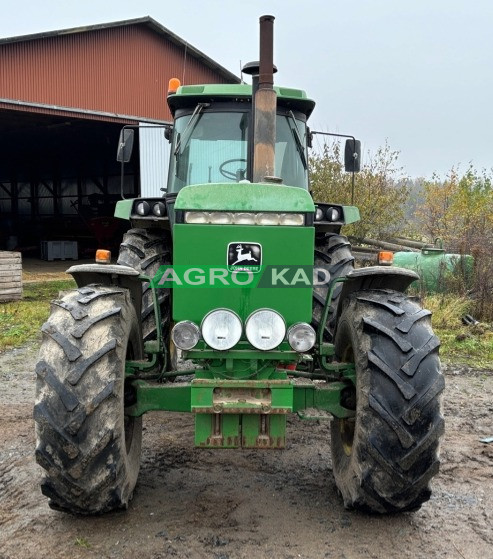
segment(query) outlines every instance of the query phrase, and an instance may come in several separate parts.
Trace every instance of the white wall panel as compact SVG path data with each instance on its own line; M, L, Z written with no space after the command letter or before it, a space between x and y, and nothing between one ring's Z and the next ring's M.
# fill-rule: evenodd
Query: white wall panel
M162 189L166 186L168 170L170 147L168 140L164 136L164 126L153 126L146 123L141 123L139 130L140 154L140 161L141 197L158 197L163 195Z

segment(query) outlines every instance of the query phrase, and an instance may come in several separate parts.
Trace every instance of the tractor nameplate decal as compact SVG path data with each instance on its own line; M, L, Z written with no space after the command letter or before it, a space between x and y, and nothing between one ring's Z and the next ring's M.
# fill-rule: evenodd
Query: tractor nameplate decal
M262 247L259 243L245 242L232 242L228 244L227 253L227 262L228 270L232 272L237 271L248 271L254 273L261 271L262 259Z

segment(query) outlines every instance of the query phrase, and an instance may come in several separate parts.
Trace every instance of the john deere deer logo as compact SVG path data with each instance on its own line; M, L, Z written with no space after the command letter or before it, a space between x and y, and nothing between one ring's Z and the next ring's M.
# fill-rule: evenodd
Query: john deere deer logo
M252 253L251 251L243 253L243 247L240 243L236 248L237 256L237 260L231 265L235 265L243 261L253 261L253 262L258 264L258 263L257 259L252 257Z
M256 272L260 271L260 267L262 262L261 245L257 243L241 243L235 242L228 245L227 259L228 269L231 271L247 271Z

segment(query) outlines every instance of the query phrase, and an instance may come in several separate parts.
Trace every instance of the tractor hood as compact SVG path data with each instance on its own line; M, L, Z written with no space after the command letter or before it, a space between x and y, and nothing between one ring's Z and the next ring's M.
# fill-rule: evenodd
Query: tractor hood
M288 327L297 322L311 322L312 290L311 280L292 283L297 267L303 268L302 276L310 279L313 273L314 228L310 225L314 210L314 204L308 192L301 188L269 184L240 183L236 184L209 184L184 187L177 196L175 207L177 220L173 230L173 265L181 275L186 268L193 269L194 285L177 286L173 293L173 318L175 322L189 320L199 324L207 314L215 309L224 308L235 312L244 323L250 314L260 309L272 309L281 315ZM201 269L206 273L211 268L225 270L225 286L220 282L216 288L207 286L200 282ZM246 277L245 269L253 275L252 284L241 285L234 280L243 281Z
M242 183L203 184L187 186L181 189L176 199L175 210L233 211L291 212L311 213L315 211L313 200L307 191L299 187L292 187L283 185Z

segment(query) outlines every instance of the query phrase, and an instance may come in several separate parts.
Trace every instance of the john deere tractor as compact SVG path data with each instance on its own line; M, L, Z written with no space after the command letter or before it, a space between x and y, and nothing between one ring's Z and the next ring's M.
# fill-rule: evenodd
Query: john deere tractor
M171 143L168 186L163 197L122 200L116 206L115 216L131 221L115 265L105 252L98 252L97 263L70 267L78 287L53 302L50 319L42 327L43 339L37 368L37 394L34 412L37 439L36 460L46 470L42 488L52 507L73 513L92 514L127 507L136 485L140 462L143 414L151 410L190 412L195 416L195 446L202 448L230 449L237 448L282 449L286 444L286 414L297 413L301 419L331 416L330 439L334 478L346 507L380 513L415 510L430 497L430 482L439 468L438 449L443 427L440 398L444 385L438 357L439 341L432 331L429 313L404 291L418 276L414 272L393 267L355 268L350 245L340 228L359 219L357 207L313 202L309 188L308 150L311 135L306 123L315 105L302 90L273 86L273 16L260 18L260 61L246 65L244 72L252 75L252 85L182 85L171 79L168 103L175 121L165 133ZM346 144L346 169L359 171L360 143L350 136ZM134 130L123 129L117 157L123 162L129 159Z

